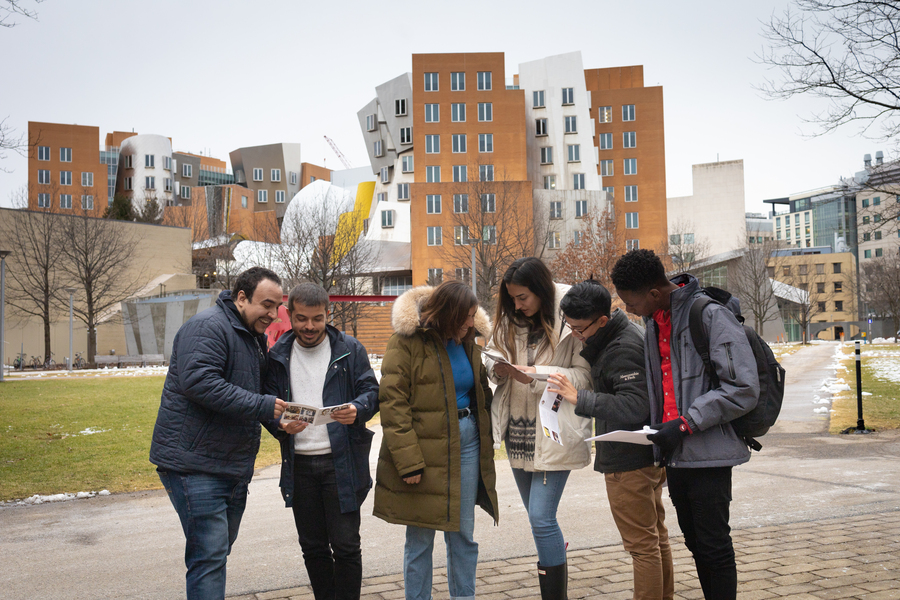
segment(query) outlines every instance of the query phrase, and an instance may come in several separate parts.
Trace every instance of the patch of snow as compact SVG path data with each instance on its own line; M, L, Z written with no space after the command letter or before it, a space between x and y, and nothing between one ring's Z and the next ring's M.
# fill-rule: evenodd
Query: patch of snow
M89 435L106 432L110 430L94 429L89 427L79 432L79 435Z
M49 495L34 495L28 498L20 500L13 500L5 502L0 502L0 507L19 506L37 505L45 503L59 502L72 500L89 498L97 496L110 496L109 490L102 490L98 492L94 491L73 493L64 493Z

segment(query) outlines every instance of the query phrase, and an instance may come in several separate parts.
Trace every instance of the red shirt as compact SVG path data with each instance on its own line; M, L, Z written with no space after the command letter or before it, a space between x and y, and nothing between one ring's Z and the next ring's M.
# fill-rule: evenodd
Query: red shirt
M663 423L679 418L672 374L671 353L671 310L658 310L652 315L659 329L658 340L658 347L661 361L662 377L662 386L664 394Z

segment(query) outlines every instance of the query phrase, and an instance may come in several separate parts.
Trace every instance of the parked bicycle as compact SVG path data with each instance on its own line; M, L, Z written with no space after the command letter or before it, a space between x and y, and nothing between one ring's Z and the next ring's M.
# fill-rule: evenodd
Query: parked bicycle
M54 353L50 352L46 357L44 361L43 366L45 370L51 370L56 368L56 364L53 358Z
M43 362L40 356L31 356L31 358L30 363L32 368L36 370L42 368L43 364Z
M14 370L20 371L24 370L26 353L19 353L13 363Z
M77 369L81 369L85 368L86 364L81 352L75 352L75 358L73 362L73 368Z

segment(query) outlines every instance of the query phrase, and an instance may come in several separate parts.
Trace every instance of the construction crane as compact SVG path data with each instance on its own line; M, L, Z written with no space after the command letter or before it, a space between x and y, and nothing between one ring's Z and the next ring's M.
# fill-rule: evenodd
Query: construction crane
M331 138L326 135L324 137L334 152L342 163L346 169L352 169L352 165L349 161L338 148Z

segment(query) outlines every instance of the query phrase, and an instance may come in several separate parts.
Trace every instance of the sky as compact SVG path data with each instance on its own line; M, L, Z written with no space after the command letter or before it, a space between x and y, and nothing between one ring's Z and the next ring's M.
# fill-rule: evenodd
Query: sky
M0 30L0 117L22 134L29 120L99 126L101 137L114 130L171 136L174 151L203 153L228 161L229 152L241 147L283 142L301 143L302 160L336 169L343 167L324 139L328 135L356 168L369 164L356 113L375 96L375 86L411 70L413 53L505 52L507 78L518 71L518 64L566 52L581 51L585 68L643 65L645 86L663 86L667 197L692 195L691 165L743 159L747 211L767 211L762 201L829 185L862 169L863 154L892 149L849 128L822 136L805 120L826 106L818 99L767 100L758 87L777 74L755 60L765 47L762 23L791 4L786 0L731 2L712 0L613 2L607 0L406 2L312 2L301 0L155 0L151 2L22 0L38 11L38 21L19 18L17 27ZM0 170L0 205L9 206L12 193L27 183L27 159L9 153Z

